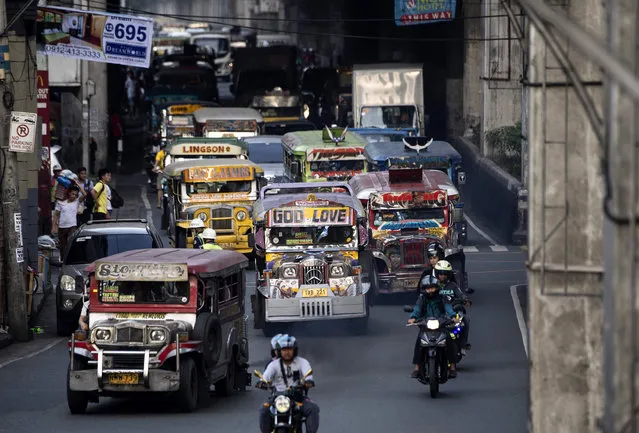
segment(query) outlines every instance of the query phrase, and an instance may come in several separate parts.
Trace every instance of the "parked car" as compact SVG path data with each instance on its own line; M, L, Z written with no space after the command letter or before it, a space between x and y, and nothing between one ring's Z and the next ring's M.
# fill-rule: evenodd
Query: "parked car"
M82 307L82 299L86 279L88 275L84 270L88 265L101 258L132 250L164 247L158 231L144 219L120 219L118 220L109 220L91 221L78 228L70 240L67 254L61 258L61 269L56 291L57 331L60 336L68 336L77 328L77 324Z

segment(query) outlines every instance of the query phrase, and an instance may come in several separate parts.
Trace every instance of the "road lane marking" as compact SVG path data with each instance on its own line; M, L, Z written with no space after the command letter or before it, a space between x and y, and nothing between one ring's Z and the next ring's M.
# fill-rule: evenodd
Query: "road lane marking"
M528 356L528 332L525 320L517 291L518 284L510 286L510 291L514 306L516 316L524 348L527 358Z
M489 245L490 249L494 252L503 252L508 251L508 247L500 245Z
M486 233L477 226L468 216L469 215L465 215L465 220L470 224L472 228L476 231L485 239L492 245L496 245L499 243L494 240Z
M152 224L153 222L152 208L148 199L147 194L147 190L146 186L142 186L141 191L141 198L145 207L146 211L147 221Z
M0 369L5 367L15 362L31 358L47 351L63 341L67 339L62 338L52 342L48 344L42 348L31 353L27 355L11 359L5 362L0 364Z
M466 253L474 253L479 252L479 249L475 246L462 246L463 251Z

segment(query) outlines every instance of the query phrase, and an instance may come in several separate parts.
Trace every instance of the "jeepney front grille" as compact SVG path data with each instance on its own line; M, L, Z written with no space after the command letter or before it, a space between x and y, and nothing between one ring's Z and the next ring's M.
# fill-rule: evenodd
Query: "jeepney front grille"
M325 269L324 262L319 260L314 260L303 263L303 284L315 285L318 284L325 284Z
M126 328L121 328L117 329L117 343L144 343L144 330L140 328L128 327L124 327Z
M210 226L217 231L226 232L233 232L233 210L228 208L211 208L211 219Z
M403 245L402 252L403 265L408 266L423 266L425 262L424 257L424 249L425 245L422 241L416 240L418 241L405 241Z
M316 299L300 300L300 318L307 318L328 317L332 316L332 304L331 297L327 299Z
M108 368L117 369L142 369L144 365L144 355L135 354L129 355L111 355L111 366Z

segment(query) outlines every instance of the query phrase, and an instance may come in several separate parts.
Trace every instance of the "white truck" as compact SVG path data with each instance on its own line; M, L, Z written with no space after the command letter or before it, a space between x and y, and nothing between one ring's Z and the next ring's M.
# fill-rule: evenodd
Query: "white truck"
M401 64L388 63L384 64L355 65L353 69L352 81L353 85L353 104L354 126L359 133L381 133L380 129L388 129L404 131L408 135L415 135L424 136L427 128L427 119L424 110L423 68L421 64Z

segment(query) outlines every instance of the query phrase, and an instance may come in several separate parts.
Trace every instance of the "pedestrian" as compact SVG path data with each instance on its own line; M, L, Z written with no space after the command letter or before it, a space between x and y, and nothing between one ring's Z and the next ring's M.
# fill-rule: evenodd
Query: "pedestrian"
M90 192L94 186L93 182L88 177L86 167L80 167L77 171L78 181L82 187L85 193L80 199L80 207L78 211L77 222L78 227L86 223L90 220L92 210L94 202Z
M95 202L94 206L92 210L93 220L102 220L107 219L108 205L108 198L107 185L111 180L111 171L107 168L101 168L98 173L98 181L91 191L91 194Z
M125 87L127 95L129 106L129 113L130 117L135 118L136 116L136 102L137 84L132 71L128 71L127 76L125 83Z
M53 227L51 232L53 236L58 235L60 258L63 260L65 256L69 239L77 227L77 218L79 203L78 196L80 192L80 188L76 185L72 185L69 189L67 196L67 200L63 201L61 200L57 201L53 219Z
M57 185L57 178L59 177L62 170L61 166L59 164L55 164L53 167L53 175L51 181L51 205L52 205L51 209L55 209L56 199L55 197Z
M162 141L160 144L160 150L156 153L154 166L153 168L153 172L156 173L157 202L157 207L158 209L162 208L163 199L162 180L162 174L165 167L165 160L166 154L165 150L166 146L166 141Z

